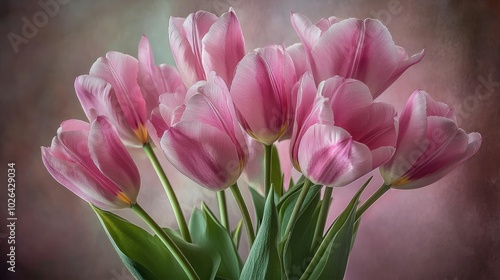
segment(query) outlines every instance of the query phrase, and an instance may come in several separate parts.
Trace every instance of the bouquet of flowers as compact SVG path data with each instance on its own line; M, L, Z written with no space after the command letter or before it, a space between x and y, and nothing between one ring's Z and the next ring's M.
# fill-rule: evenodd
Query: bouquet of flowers
M447 104L434 101L425 91L417 90L411 95L399 118L392 105L375 101L400 75L423 58L424 51L409 57L404 49L396 45L386 27L378 20L324 18L313 24L303 15L291 13L291 22L301 41L290 46L270 45L247 52L242 31L236 13L231 9L220 17L201 10L184 18L171 17L169 24L170 47L177 67L155 64L148 38L142 37L138 49L138 59L118 52L110 52L93 63L88 75L76 77L74 88L89 121L67 120L62 123L50 147L41 147L43 162L50 174L61 184L91 205L122 261L137 279L343 279L348 259L363 213L381 196L390 189L416 189L435 182L476 153L481 145L481 136L458 129L453 111ZM168 195L179 229L161 228L137 202L141 182L140 173L128 150L142 146ZM180 172L202 186L217 193L218 212L204 204L192 213L187 223L175 192L160 163L158 156L164 156ZM331 224L327 223L333 188L344 186L378 168L385 183L361 205L358 198L371 179L362 185L345 208ZM289 162L301 175L299 180L284 179L276 147L277 142L289 139ZM154 235L110 211L130 208L151 227ZM235 226L228 222L226 191L229 187L241 212L241 221ZM250 190L255 215L253 220L237 183L239 179ZM238 254L243 227L250 247L246 261Z

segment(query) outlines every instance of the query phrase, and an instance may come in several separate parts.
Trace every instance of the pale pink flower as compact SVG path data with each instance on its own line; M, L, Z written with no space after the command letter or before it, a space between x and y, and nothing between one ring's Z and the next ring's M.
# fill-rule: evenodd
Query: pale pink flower
M392 188L411 189L426 186L440 179L460 164L474 155L480 147L482 141L481 134L474 132L468 134L463 130L457 127L455 115L451 108L446 104L434 101L425 91L415 91L410 97L401 115L399 125L399 132L395 154L390 161L383 165L380 170L386 184L390 184Z
M91 124L77 120L70 120L63 122L57 132L57 136L53 138L51 147L42 147L42 160L47 169L54 179L84 200L102 209L117 209L126 208L136 203L137 196L140 188L140 177L139 172L134 162L119 138L115 129L105 117L99 115Z
M342 20L334 17L324 18L314 24L306 17L296 13L291 13L292 24L301 40L313 74L316 84L331 77L338 75L347 78L353 78L361 81L368 86L374 98L378 96L386 89L411 66L417 63L423 58L424 52L409 57L405 50L394 43L391 35L385 26L378 19L368 19L362 20L353 18Z

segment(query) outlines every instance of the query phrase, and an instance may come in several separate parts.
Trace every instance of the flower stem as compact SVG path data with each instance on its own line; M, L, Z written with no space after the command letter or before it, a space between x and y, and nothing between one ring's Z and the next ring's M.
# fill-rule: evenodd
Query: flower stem
M217 198L219 207L220 217L221 224L222 224L224 228L226 228L229 232L229 224L228 219L226 202L226 198L224 190L222 190L217 192Z
M359 207L356 213L356 217L355 220L357 221L369 207L390 189L390 184L388 185L384 183L374 194Z
M311 182L307 179L306 179L300 193L295 205L292 213L288 222L284 235L286 237L289 235L296 221L297 220L304 201L311 186Z
M265 195L268 195L271 185L271 166L272 148L272 144L270 145L264 145L265 149Z
M178 199L160 163L149 142L144 144L143 148L152 164L166 192L172 207L181 233L185 241L192 242L185 218L181 209Z
M314 252L314 251L321 243L323 235L327 217L329 212L330 207L330 203L333 190L333 188L331 187L326 186L325 189L323 200L318 219L315 230L313 242L311 247L311 251Z
M166 234L163 230L142 207L138 204L132 204L131 208L139 217L143 219L146 223L155 233L160 239L167 248L172 254L181 266L188 277L192 280L201 280L194 269L185 256L170 237Z
M233 194L242 214L244 223L245 223L246 231L248 236L250 247L251 247L255 239L255 235L254 230L250 216L249 212L244 200L238 187L237 182L230 187Z

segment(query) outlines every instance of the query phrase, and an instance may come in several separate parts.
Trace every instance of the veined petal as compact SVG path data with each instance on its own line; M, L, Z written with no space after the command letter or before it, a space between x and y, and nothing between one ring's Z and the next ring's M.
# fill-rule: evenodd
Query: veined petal
M90 121L94 121L98 115L103 115L109 118L110 122L114 124L123 142L130 145L138 145L140 144L135 133L129 124L119 103L114 90L109 83L100 78L87 75L81 75L75 79L75 89L80 102Z
M307 53L311 52L313 46L318 39L322 33L320 27L312 24L310 20L306 17L300 14L291 12L291 21L294 28L301 40Z
M147 132L145 126L147 117L146 112L146 104L137 82L138 68L138 63L136 59L128 55L116 52L108 52L105 57L99 58L93 65L90 70L90 75L98 77L111 84L115 92L118 102L129 125L136 134L139 141L143 143L147 142Z
M295 70L296 72L296 77L300 77L305 73L309 71L311 71L308 60L307 55L302 43L296 43L286 48L286 50L289 54L293 61Z
M424 152L428 148L427 133L426 98L423 91L415 91L410 97L400 117L399 124L398 138L396 145L397 148L393 157L390 161L383 165L381 172L384 174L384 179L386 182L393 181L399 178L409 170L414 163Z
M241 29L240 23L234 11L230 11L223 14L210 28L208 32L203 38L202 42L203 46L202 55L203 68L207 77L213 71L220 75L227 85L231 84L237 64L242 59L245 54L245 47L244 38Z
M343 186L366 174L372 170L372 158L370 150L366 146L352 140L349 134L341 128L329 125L318 124L309 128L304 135L300 144L298 158L302 171L306 177L315 183L335 187Z
M172 164L179 171L204 187L216 191L225 189L234 183L240 175L244 165L241 158L239 158L238 152L229 136L216 128L199 122L183 122L181 121L165 133L161 140L161 146L167 158Z
M104 116L98 116L96 120L92 123L88 140L89 151L94 162L101 172L120 187L121 190L133 204L135 203L140 187L140 177L139 172L133 160L118 137L115 129Z
M174 93L178 91L183 91L184 86L183 86L182 81L177 71L174 67L165 64L158 66L155 65L151 47L147 37L143 36L139 44L138 61L139 65L138 76L138 83L146 103L147 109L149 113L159 104L159 95L166 93Z
M77 163L60 158L52 153L50 149L42 146L42 160L49 173L53 176L55 180L82 199L89 202L98 207L104 209L116 209L125 208L130 206L102 187L101 182L95 179L95 177L84 169Z

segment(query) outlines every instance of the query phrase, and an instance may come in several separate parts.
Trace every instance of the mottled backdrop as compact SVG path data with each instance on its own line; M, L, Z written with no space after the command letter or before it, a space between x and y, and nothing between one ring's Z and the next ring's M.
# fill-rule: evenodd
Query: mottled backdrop
M170 15L184 16L199 9L204 9L220 15L232 5L239 16L247 42L247 49L272 43L290 44L298 40L289 22L289 11L301 12L313 20L332 15L340 17L375 17L384 22L392 32L395 42L413 54L424 48L428 52L423 62L412 68L393 85L381 99L393 101L399 110L414 89L425 89L437 99L454 105L461 125L468 131L479 131L483 136L483 146L478 154L443 180L429 187L413 191L390 191L367 213L363 221L347 272L347 279L500 279L500 167L498 160L500 153L500 53L500 2L494 1L335 0L278 0L141 1L123 0L94 1L62 0L48 15L38 1L0 0L0 136L0 179L0 279L132 279L122 265L91 209L82 201L54 181L41 164L39 146L49 144L60 122L67 118L85 118L74 92L73 81L76 76L87 72L92 63L111 49L137 56L137 45L143 33L150 38L158 62L173 63L168 46L167 22ZM7 162L16 162L17 174L17 255L16 274L6 273ZM165 225L173 225L171 211L156 179L145 179L139 200ZM178 192L186 212L199 203L200 199L213 200L213 195L181 177L177 179ZM332 211L337 212L356 187L347 187L333 194L339 203ZM142 173L152 172L148 164L141 166ZM133 152L138 161L145 160L140 152ZM365 194L364 199L375 189L374 184ZM23 28L30 23L35 24L34 28Z

